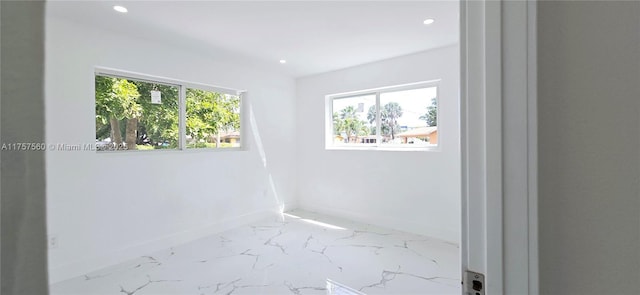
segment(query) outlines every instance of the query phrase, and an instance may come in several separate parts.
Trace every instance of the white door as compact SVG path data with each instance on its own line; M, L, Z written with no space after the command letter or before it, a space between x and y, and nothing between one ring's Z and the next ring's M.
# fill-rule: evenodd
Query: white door
M536 149L537 145L536 128L536 62L535 15L536 1L461 0L461 141L462 163L462 227L461 250L463 278L467 269L486 275L480 292L467 292L469 281L463 288L463 294L537 294L537 182Z

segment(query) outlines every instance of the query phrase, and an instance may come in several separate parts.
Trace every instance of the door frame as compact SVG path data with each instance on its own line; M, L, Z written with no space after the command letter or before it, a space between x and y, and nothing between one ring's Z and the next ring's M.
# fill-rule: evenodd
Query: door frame
M460 0L460 61L461 69L460 102L461 156L462 170L461 181L462 203L461 260L463 276L466 270L484 273L486 294L538 294L537 164L537 117L536 0L515 1L485 0Z

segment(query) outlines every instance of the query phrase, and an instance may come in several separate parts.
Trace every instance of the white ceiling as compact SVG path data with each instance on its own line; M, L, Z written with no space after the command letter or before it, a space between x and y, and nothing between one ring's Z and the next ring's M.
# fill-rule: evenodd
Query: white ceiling
M47 13L51 16L68 19L73 21L107 28L171 42L183 42L191 45L196 44L203 50L223 50L272 67L296 77L316 74L404 55L458 43L458 1L448 1L349 1L293 1L285 2L263 1L258 2L240 1L123 1L116 2L96 1L75 2L71 1L49 1ZM116 4L126 6L130 12L124 14L116 12L111 7ZM422 23L426 18L435 18L435 23L427 26ZM288 64L280 65L279 59L286 59Z

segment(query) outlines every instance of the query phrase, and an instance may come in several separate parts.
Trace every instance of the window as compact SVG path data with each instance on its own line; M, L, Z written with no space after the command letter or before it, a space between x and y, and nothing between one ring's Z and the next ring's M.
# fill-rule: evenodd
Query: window
M327 96L328 107L327 142L327 148L417 148L426 149L437 147L438 141L438 110L437 93L438 88L435 82L422 83L335 95Z
M239 91L160 78L147 77L142 75L101 69L96 71L95 82L96 150L103 151L146 150L163 150L241 148L241 96Z
M376 132L376 115L375 111L376 105L376 94L352 97L337 98L332 101L332 143L337 146L371 145L376 143L377 139Z
M223 148L240 147L240 100L239 96L191 88L186 88L186 130L187 148Z

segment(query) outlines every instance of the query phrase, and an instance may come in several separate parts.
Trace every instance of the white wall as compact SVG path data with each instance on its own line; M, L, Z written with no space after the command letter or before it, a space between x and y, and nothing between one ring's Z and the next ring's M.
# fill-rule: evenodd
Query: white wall
M281 203L294 206L294 136L295 81L285 76L228 62L232 57L214 54L206 55L175 44L159 43L139 37L130 37L124 33L89 27L49 17L46 24L46 130L48 143L78 144L95 142L94 115L94 66L100 66L238 89L247 90L267 160L266 169L254 138L256 132L250 128L244 138L249 147L249 151L191 152L156 151L113 154L99 154L95 152L75 152L47 151L47 197L49 234L58 235L59 247L50 252L51 281L57 281L152 251L195 239L227 227L263 216L265 212L278 210Z
M446 240L458 242L460 237L460 169L459 125L459 46L450 46L425 52L323 74L297 79L297 132L296 141L298 146L297 169L297 193L299 204L303 209L332 214L374 224L441 238ZM403 84L440 78L439 117L439 143L441 151L415 152L381 151L325 150L325 95Z
M638 281L640 274L640 5L638 1L555 2L539 1L538 6L538 50L539 218L540 294L638 294Z
M39 151L15 151L3 149L0 154L1 172L0 182L1 186L1 247L0 294L48 294L45 210L45 154ZM0 140L3 144L41 142L45 139L44 88L44 1L0 1L1 16L0 33L1 41L0 67L1 87Z

